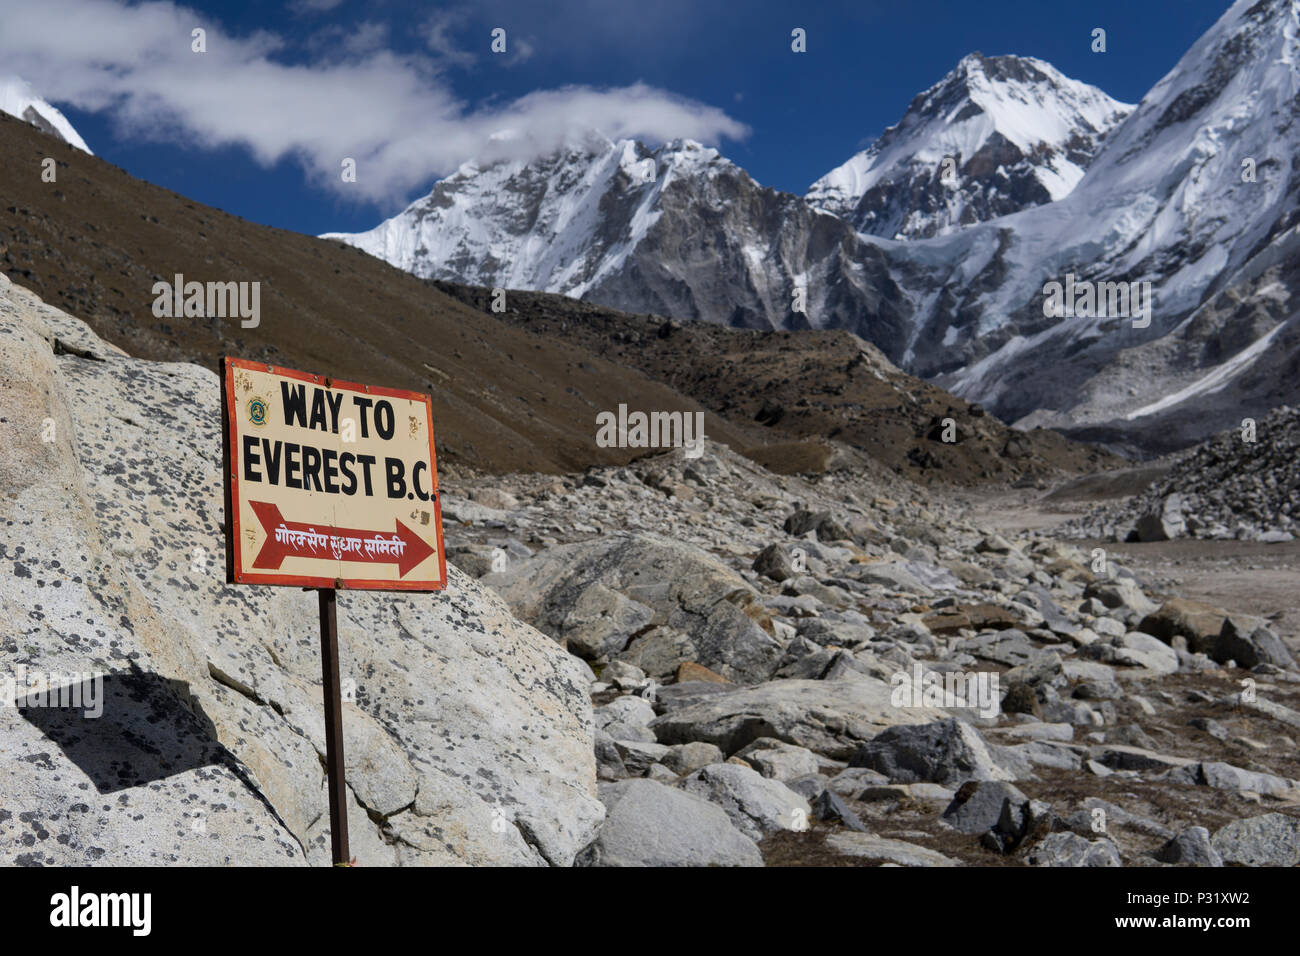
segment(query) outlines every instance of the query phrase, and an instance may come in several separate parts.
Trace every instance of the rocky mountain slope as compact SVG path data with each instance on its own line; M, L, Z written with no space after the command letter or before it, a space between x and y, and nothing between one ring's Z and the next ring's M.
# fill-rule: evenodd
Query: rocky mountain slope
M1099 507L1069 524L1066 530L1079 536L1158 542L1181 537L1277 542L1294 540L1300 513L1300 411L1284 405L1248 429L1244 424L1221 434L1188 452L1157 480L1125 502Z
M1274 405L1293 400L1296 378L1278 380L1275 373L1295 365L1296 177L1293 161L1300 73L1300 5L1293 0L1236 3L1153 89L1111 135L1077 187L1064 199L935 241L928 254L968 262L960 290L948 283L948 303L923 318L917 327L924 342L941 337L948 346L941 354L918 352L911 368L1014 419L1043 409L1029 421L1078 428L1083 435L1135 433L1159 449L1197 439L1245 416L1260 418ZM1149 281L1153 300L1149 328L1115 317L1045 317L1045 284L1072 274L1081 282Z
M880 466L919 482L965 485L996 481L1034 486L1057 472L1080 473L1116 467L1123 460L1100 449L1068 441L1049 429L1013 430L980 408L899 370L876 348L844 330L806 330L801 332L739 331L706 323L681 323L654 316L633 315L547 293L512 292L499 320L552 340L592 348L602 357L664 383L731 422L752 422L787 439L745 452L752 459L779 472L817 472L836 467L877 475ZM440 291L490 313L492 290L437 281ZM865 452L865 461L854 461L852 451ZM948 419L953 428L945 440Z
M612 142L593 132L582 141L541 159L468 164L401 213L366 233L325 235L348 243L415 275L493 287L556 292L622 309L751 328L840 327L862 332L883 348L904 336L909 308L880 251L865 244L843 220L816 212L798 197L760 186L745 171L710 148L689 140L674 141L654 150L631 140Z
M1030 57L1006 56L987 57L973 52L938 83L915 98L898 124L887 129L872 145L814 183L803 197L813 206L843 218L861 232L892 239L927 238L1065 197L1077 184L1108 133L1133 110L1094 87L1066 77L1049 64Z

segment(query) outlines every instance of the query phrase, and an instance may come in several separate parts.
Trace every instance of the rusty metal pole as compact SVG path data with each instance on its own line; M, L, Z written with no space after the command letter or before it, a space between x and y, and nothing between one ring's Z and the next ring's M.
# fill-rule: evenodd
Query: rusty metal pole
M319 599L327 773L333 861L334 865L346 864L350 862L347 827L345 779L336 610L336 589L322 587L318 592Z

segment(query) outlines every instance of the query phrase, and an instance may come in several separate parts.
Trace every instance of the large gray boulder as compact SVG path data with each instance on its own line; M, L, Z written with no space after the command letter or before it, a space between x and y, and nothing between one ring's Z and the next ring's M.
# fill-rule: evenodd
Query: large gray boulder
M1048 835L1026 855L1027 862L1033 866L1058 867L1118 867L1122 865L1118 849L1112 840L1102 838L1091 841L1072 832L1057 832Z
M0 860L50 865L121 864L257 865L314 862L325 839L316 597L294 588L228 587L224 582L219 385L216 375L196 366L134 360L98 339L87 327L0 279L0 618L9 623L0 651L0 672L103 674L104 712L99 720L49 708L0 708L7 761L0 797ZM347 695L344 728L354 845L373 862L569 862L592 839L604 812L596 796L591 709L581 664L511 613L495 594L450 566L448 590L435 595L339 594L340 667ZM382 848L376 817L397 833L417 834L456 819L455 834L396 853Z
M647 866L762 866L762 857L755 843L735 828L725 812L719 807L697 796L652 780L631 780L600 785L600 797L606 808L606 818L597 838L581 855L578 862L583 865L614 867Z
M946 716L942 710L926 707L900 707L893 705L890 686L880 679L864 678L833 681L807 680L776 680L755 687L735 689L710 695L686 707L675 709L657 718L650 726L661 742L673 744L699 740L714 744L730 755L761 737L771 737L835 759L846 759L853 755L861 744L893 724L932 721Z
M1300 865L1300 817L1276 812L1231 822L1216 831L1211 839L1211 845L1225 863L1252 866L1271 866L1292 867Z
M722 808L736 828L756 842L768 834L782 830L802 830L806 828L811 810L808 802L781 782L762 776L752 769L736 764L723 763L707 766L687 776L679 785L685 791L709 800Z
M744 610L756 598L753 588L735 571L699 548L655 534L617 534L601 539L553 547L484 580L507 600L518 616L559 640L570 641L579 656L593 657L625 648L634 637L654 626L665 626L688 636L695 661L732 681L753 683L767 679L774 672L783 653L783 644Z
M953 785L972 780L985 781L1010 781L1016 776L998 764L987 746L974 727L959 718L948 718L921 725L904 725L888 728L859 748L850 760L850 766L868 768L884 774L894 783L914 783L923 782Z

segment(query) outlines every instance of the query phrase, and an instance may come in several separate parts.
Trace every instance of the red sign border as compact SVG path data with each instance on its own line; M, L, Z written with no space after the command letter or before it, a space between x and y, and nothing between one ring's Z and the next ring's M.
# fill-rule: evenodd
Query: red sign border
M429 394L377 386L370 386L249 360L226 356L221 359L221 403L223 446L223 480L227 521L226 551L227 563L227 583L314 588L424 592L440 591L447 587L447 577L432 414L432 400ZM242 553L240 515L232 505L238 494L239 474L234 462L233 448L237 441L236 421L230 413L235 407L233 370L239 368L263 372L336 389L422 402L425 406L427 416L435 532L441 583L437 584L369 579L338 579L319 576L240 572Z

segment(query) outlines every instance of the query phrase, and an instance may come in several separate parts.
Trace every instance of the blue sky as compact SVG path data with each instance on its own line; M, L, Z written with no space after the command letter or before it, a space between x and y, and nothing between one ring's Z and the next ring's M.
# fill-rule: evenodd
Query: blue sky
M542 136L564 117L588 116L647 136L691 135L719 147L763 184L797 193L863 146L902 115L912 97L944 76L966 52L1031 54L1121 100L1135 103L1227 8L1223 0L1108 0L969 3L922 0L827 2L660 0L654 3L577 0L427 4L377 0L300 0L280 6L255 2L132 5L118 0L45 0L6 11L0 55L66 114L97 154L141 178L254 221L309 233L364 230L396 212L472 153L494 126L520 124ZM364 189L335 182L339 154L358 154ZM190 51L192 25L208 30L208 53L200 57ZM806 29L808 53L791 53L790 30ZM1107 29L1108 52L1091 53L1091 30ZM488 51L494 27L506 29L506 54Z

